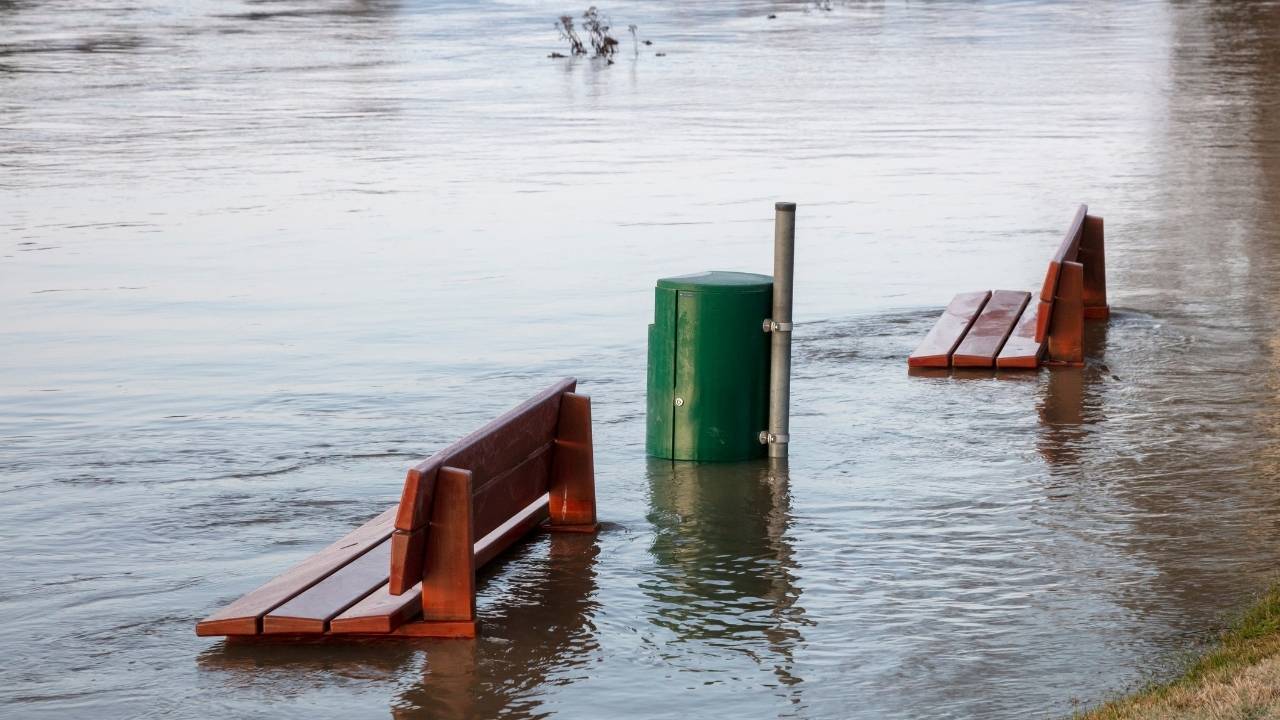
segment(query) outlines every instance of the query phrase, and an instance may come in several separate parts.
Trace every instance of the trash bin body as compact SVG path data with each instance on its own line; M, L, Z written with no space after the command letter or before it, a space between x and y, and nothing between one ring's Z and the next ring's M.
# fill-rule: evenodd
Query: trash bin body
M655 321L649 328L646 448L649 455L678 460L711 461L736 461L765 457L767 447L759 442L759 434L767 428L770 341L762 325L771 312L772 280L769 276L734 272L710 272L658 280L655 290Z

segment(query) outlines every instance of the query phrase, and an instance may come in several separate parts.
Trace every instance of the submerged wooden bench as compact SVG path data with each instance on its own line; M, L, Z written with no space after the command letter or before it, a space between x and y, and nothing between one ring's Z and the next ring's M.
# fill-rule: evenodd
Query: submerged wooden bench
M431 456L408 471L400 502L324 549L197 624L199 636L318 635L345 636L475 637L475 572L534 529L545 524L552 531L595 532L596 516L590 398L575 393L576 380L566 378L476 431Z
M1083 331L1085 319L1106 319L1109 315L1106 293L1103 228L1103 218L1089 215L1087 206L1082 204L1078 209L1065 236L1050 261L1038 298L1033 299L1030 292L1001 290L969 292L956 295L933 328L907 360L910 367L1036 368L1043 364L1083 366Z

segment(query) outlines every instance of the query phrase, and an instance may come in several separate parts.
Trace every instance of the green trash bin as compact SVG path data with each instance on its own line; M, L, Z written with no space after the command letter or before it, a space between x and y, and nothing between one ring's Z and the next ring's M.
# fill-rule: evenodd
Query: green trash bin
M734 272L708 272L658 280L655 291L655 322L649 326L646 450L650 456L680 460L709 461L737 461L766 457L767 448L759 440L760 433L767 429L770 338L762 326L771 313L772 278L764 275Z

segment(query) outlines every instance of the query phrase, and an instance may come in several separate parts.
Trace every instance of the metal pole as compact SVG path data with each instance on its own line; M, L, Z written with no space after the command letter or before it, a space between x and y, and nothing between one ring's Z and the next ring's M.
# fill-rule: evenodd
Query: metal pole
M769 328L771 332L770 387L769 395L768 456L772 458L788 458L792 319L793 279L796 203L778 202L775 206L775 226L772 318Z

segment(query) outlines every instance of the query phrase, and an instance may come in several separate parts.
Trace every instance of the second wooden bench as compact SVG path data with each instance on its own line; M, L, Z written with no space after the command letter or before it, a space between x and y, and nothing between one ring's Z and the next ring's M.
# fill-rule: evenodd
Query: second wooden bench
M1050 261L1042 286L1036 298L1026 291L988 290L956 294L938 321L907 360L910 367L1037 368L1042 364L1083 366L1083 331L1085 319L1106 319L1109 315L1106 292L1103 227L1103 218L1089 215L1087 206L1082 204L1075 214L1067 232Z

